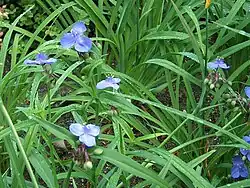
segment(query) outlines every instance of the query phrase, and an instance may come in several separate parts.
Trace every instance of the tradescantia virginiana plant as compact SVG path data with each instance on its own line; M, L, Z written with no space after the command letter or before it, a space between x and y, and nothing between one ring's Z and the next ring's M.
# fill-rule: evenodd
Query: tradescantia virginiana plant
M63 1L37 1L48 14L48 18L44 20L34 33L25 30L15 26L15 22L5 37L0 57L1 62L5 62L7 52L12 49L11 67L4 63L2 72L0 89L2 101L1 105L3 128L1 126L1 143L7 150L1 152L2 159L7 165L1 169L0 187L19 187L28 187L31 183L23 174L29 171L33 187L45 186L50 187L69 187L71 182L74 187L148 187L222 187L228 184L235 186L244 186L248 168L246 159L249 143L241 137L249 134L247 123L248 114L246 110L248 99L244 100L244 87L248 85L247 74L243 74L250 64L245 54L240 65L235 66L235 58L230 55L243 52L249 47L247 42L234 41L235 35L244 39L248 36L242 34L248 22L245 16L243 1L223 3L207 3L205 8L204 2L190 1L99 1L95 3L89 0L77 1L62 5ZM42 28L54 23L61 24L65 31L61 30L57 38L47 41L38 35ZM30 38L21 56L17 56L17 47L23 35ZM203 81L208 77L215 85L219 83L220 87L207 88ZM227 94L231 97L230 106L240 108L233 111L222 97ZM77 19L80 13L87 16L83 19ZM38 47L34 49L29 47L34 43ZM78 182L79 178L84 181L83 185ZM243 19L236 20L235 15ZM90 19L91 23L86 26Z

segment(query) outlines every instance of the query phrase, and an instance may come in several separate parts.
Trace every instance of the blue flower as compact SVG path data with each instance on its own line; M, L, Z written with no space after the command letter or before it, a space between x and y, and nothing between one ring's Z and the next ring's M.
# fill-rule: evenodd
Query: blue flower
M241 154L247 157L248 161L250 161L250 150L242 148L240 148L240 150ZM246 142L250 144L250 136L244 136L243 138Z
M57 59L52 58L48 58L48 56L47 55L43 53L40 53L36 55L36 59L34 60L32 60L28 59L24 61L24 64L29 65L42 65L55 63L57 60Z
M245 164L244 163L244 162L238 154L237 156L233 157L233 165L231 170L231 174L232 178L236 179L237 178L241 177L245 178L248 177L248 170Z
M217 59L213 62L209 62L207 65L207 68L212 69L216 69L220 68L224 69L228 69L231 67L229 66L225 63L224 59L219 58Z
M244 91L245 89L245 93L249 99L250 97L250 87L246 86L248 87L245 87Z
M91 147L96 145L96 142L95 137L99 135L100 131L100 127L93 124L82 125L78 123L75 123L70 125L69 129L72 134L79 137L80 142L84 143L87 147Z
M84 33L87 29L84 23L82 22L76 22L73 26L71 32L69 33L64 34L60 41L62 47L67 49L72 47L74 46L76 51L81 52L87 52L91 49L92 45L92 40L87 37L83 35Z
M106 79L101 81L97 83L96 88L99 89L104 89L110 87L111 87L116 90L119 89L119 84L121 80L119 78L107 77Z

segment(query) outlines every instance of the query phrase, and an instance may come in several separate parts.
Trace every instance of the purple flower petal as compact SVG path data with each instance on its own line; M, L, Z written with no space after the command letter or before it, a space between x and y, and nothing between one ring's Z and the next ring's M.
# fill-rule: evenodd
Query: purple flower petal
M73 123L75 124L71 124L69 128L70 132L76 136L80 136L84 134L84 126L78 123Z
M240 148L240 150L241 154L245 156L246 155L248 154L249 150L242 148Z
M119 82L121 81L120 78L107 77L105 80L110 83L115 84L121 83Z
M91 39L90 39L87 37L81 36L77 36L75 45L75 49L79 52L87 52L91 49L92 45L92 43Z
M50 58L49 59L41 61L43 65L44 64L52 64L56 62L57 60L58 59Z
M243 139L244 140L248 143L250 143L250 136L244 136Z
M229 69L231 67L229 66L224 63L225 64L220 64L219 67L223 69Z
M218 64L217 64L214 62L210 62L207 64L207 68L212 69L217 69L218 68Z
M233 178L237 178L241 177L245 178L248 177L248 170L245 164L244 163L244 162L238 154L237 156L233 157L233 167L231 169L231 175Z
M87 134L84 134L79 137L80 142L84 143L86 146L91 147L96 145L95 137Z
M88 125L84 126L84 133L92 136L98 136L100 132L100 127L93 124L86 124Z
M235 178L239 178L240 174L238 166L234 165L233 166L231 169L231 174L232 178L237 179Z
M112 88L116 90L118 90L120 86L117 84L112 84Z
M225 63L224 59L219 58L217 59L213 62L209 62L207 65L207 68L212 69L216 69L220 68L224 69L228 69L231 67L229 66Z
M248 152L247 157L248 161L250 161L250 152Z
M248 177L248 170L246 166L244 165L242 165L239 169L239 173L241 177L245 178Z
M40 53L36 55L36 60L38 61L47 60L48 58L48 56L47 55L43 53Z
M39 65L40 64L39 61L34 60L30 60L28 59L24 61L24 64L29 65Z
M236 165L240 165L244 164L244 163L241 157L239 156L241 155L236 155L238 156L234 156L233 159L233 164Z
M71 33L68 33L64 34L60 41L62 47L65 48L70 48L75 44L76 40L75 36Z
M217 58L215 61L216 64L225 64L225 63L224 59L220 58Z
M76 22L73 26L71 31L73 32L71 33L78 35L82 35L87 29L84 23L82 22Z
M114 78L113 81L115 83L120 83L121 79L119 78Z
M104 89L110 87L111 87L116 90L119 89L119 85L118 82L119 84L121 80L119 78L107 77L106 79L101 81L97 83L96 88L99 89Z
M104 89L110 87L112 87L112 83L107 82L106 80L101 80L103 81L98 82L96 86L97 89Z
M250 97L250 87L246 86L248 87L245 87L244 91L245 89L245 93L249 99Z
M40 53L36 55L36 60L30 60L28 59L24 61L24 64L29 65L40 65L51 64L57 61L57 59L51 58L49 58L49 60L47 55L43 53Z

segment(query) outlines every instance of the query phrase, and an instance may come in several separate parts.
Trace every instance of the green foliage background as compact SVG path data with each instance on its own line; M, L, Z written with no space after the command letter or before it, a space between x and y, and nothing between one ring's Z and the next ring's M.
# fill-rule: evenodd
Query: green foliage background
M210 9L205 9L203 0L186 1L182 0L101 0L97 1L87 0L44 0L35 0L35 6L25 6L24 11L11 23L1 22L0 26L6 30L0 54L0 105L1 109L0 140L0 162L1 168L0 187L68 187L69 179L75 187L80 187L79 179L85 179L85 185L96 187L242 187L247 187L250 183L248 179L234 182L230 176L232 157L239 152L239 148L250 148L248 144L241 138L249 132L248 119L249 114L242 111L233 111L225 106L221 99L223 94L228 91L227 83L215 90L209 90L203 83L203 79L207 76L206 63L222 56L231 67L230 71L223 73L233 84L232 89L244 95L243 88L249 84L249 29L250 2L243 0L213 1ZM85 170L80 166L74 165L68 151L62 154L54 144L63 139L73 148L77 147L76 138L67 130L70 122L86 123L91 122L100 125L102 133L98 139L98 146L104 150L103 154L97 155L89 150L94 167L90 170ZM89 27L88 33L92 38L94 45L89 58L80 56L73 50L65 50L60 47L59 41L62 34L70 30L72 23L82 19ZM34 57L39 52L45 52L59 61L51 67L55 77L48 79L41 67L28 67L22 64L25 59ZM122 79L119 92L106 91L96 91L95 84L109 74ZM52 36L46 33L47 28L56 28ZM45 89L49 82L50 88L49 96ZM29 17L34 25L29 25ZM34 23L34 16L39 19Z

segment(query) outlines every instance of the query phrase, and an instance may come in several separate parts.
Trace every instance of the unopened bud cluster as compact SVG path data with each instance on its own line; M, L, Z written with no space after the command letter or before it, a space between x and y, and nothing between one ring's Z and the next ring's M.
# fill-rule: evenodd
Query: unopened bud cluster
M248 111L250 111L250 104L247 100L247 99L243 97L238 94L225 93L224 95L223 93L223 98L224 102L228 105L227 106L234 110L235 112L240 111L244 109Z
M90 157L85 145L83 144L81 144L73 154L73 161L74 161L76 165L83 165L83 167L85 170L89 170L93 168L93 164L91 160L90 161ZM97 155L101 155L103 153L103 149L99 148L98 148L93 151L93 154Z
M208 85L210 89L219 88L225 83L229 84L227 85L232 85L232 83L226 80L219 72L216 71L210 72L206 78L205 77L204 84L207 84Z
M73 156L73 161L74 161L76 165L83 165L84 169L89 170L93 168L93 164L90 160L89 155L86 149L85 145L80 145L74 153Z

